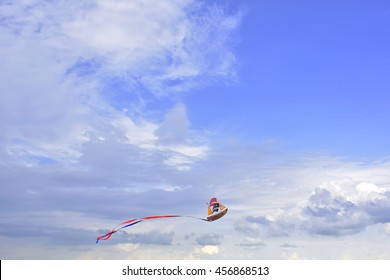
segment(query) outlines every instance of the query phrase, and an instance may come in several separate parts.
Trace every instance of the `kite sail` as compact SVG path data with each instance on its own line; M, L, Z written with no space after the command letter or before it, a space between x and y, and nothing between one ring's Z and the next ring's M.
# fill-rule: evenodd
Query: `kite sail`
M116 227L112 230L104 235L97 237L96 244L101 240L105 240L109 239L112 235L120 230L137 224L143 221L157 219L172 218L185 217L189 218L193 218L205 221L210 222L217 220L224 216L227 213L228 209L226 206L219 202L218 202L216 198L211 198L210 202L208 205L208 215L206 218L202 218L190 216L174 215L147 216L142 218L135 218L125 221L121 223Z
M227 213L228 209L226 206L219 202L218 202L216 198L212 198L208 206L208 213L207 220L212 221L214 221L221 218L222 217Z

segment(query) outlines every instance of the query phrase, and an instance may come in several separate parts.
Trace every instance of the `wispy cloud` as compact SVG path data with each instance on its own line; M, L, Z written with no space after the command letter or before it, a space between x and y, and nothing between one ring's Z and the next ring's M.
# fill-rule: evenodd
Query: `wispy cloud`
M234 58L229 45L232 32L239 23L240 15L228 15L219 7L191 1L160 1L151 5L143 1L114 1L100 0L96 1L80 1L76 3L59 2L21 1L17 3L5 4L2 16L4 27L9 38L20 43L33 43L37 51L46 51L41 58L48 57L55 59L67 70L71 70L77 74L88 73L92 76L113 77L129 81L129 85L136 83L141 83L155 94L165 95L171 92L182 91L208 77L230 78L234 73ZM40 61L36 56L34 62Z
M4 132L0 136L1 217L14 231L14 236L2 226L2 234L11 238L24 238L29 235L51 240L54 235L60 238L62 232L79 231L94 239L100 228L114 224L110 217L127 219L130 212L135 216L163 209L190 214L186 206L189 199L178 194L185 190L193 194L191 199L200 199L188 178L196 176L189 173L197 162L207 159L209 150L208 142L201 131L193 131L185 105L173 97L195 88L203 86L215 80L229 82L235 77L235 59L231 43L240 20L240 14L228 14L221 6L195 1L125 1L87 0L78 2L60 1L21 1L0 4L0 58L2 62L0 90L0 129ZM127 241L135 243L171 244L174 234L150 232L130 236ZM46 212L63 217L61 224L41 213ZM31 224L26 227L20 225L20 217L30 217ZM148 103L163 104L148 110ZM78 219L73 225L67 224L71 217ZM150 210L145 201L154 201Z
M28 1L3 5L1 16L3 24L1 30L2 78L2 103L1 124L7 132L6 149L12 156L29 157L41 156L63 160L67 158L73 159L80 157L80 144L91 141L91 134L101 137L100 132L118 130L125 134L129 144L143 148L154 146L158 150L172 151L177 155L166 161L170 165L188 164L193 156L185 152L191 145L176 148L167 145L167 131L168 113L165 123L161 124L142 113L133 118L147 99L157 95L169 96L173 93L180 93L201 84L211 77L230 79L235 70L232 50L226 43L239 21L239 15L228 15L220 8L190 1L161 1L150 6L143 1L101 1L81 1L77 3ZM170 133L174 132L177 137L183 137L189 127L187 123L170 123ZM179 109L173 109L171 115L181 113L185 122L185 108L183 104ZM117 106L117 98L134 101L122 107ZM204 153L204 147L195 153Z

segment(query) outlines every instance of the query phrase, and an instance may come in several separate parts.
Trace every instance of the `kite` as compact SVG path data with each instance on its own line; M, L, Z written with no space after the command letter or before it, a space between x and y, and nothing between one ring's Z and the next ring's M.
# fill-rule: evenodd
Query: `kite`
M228 207L219 202L216 198L211 198L208 207L208 214L206 218L195 217L191 216L175 215L166 215L152 216L148 216L141 218L135 218L125 221L121 223L116 227L112 230L104 235L97 237L96 244L101 240L105 240L109 239L112 235L120 230L137 224L143 221L156 219L175 218L182 217L193 218L205 221L210 222L217 220L223 217L228 211Z
M210 202L208 206L208 215L206 219L208 221L213 221L217 220L221 218L227 213L228 209L226 206L219 202L218 202L216 198L211 198Z

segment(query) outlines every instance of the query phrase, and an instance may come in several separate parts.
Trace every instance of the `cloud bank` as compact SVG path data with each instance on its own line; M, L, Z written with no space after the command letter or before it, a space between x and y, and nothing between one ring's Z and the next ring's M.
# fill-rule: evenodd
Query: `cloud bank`
M385 229L389 221L390 199L389 182L386 174L388 166L388 162L380 163L375 166L370 166L340 162L335 166L333 161L331 167L327 164L316 172L318 180L325 180L313 188L310 195L288 206L279 206L277 211L263 215L249 215L235 225L236 230L250 237L263 236L291 236L300 232L304 232L311 235L334 236L345 236L359 233L374 225L382 225ZM308 193L310 188L302 185L301 189L306 189ZM306 176L304 180L307 185L310 181ZM321 173L326 174L325 178ZM330 175L333 179L329 180Z

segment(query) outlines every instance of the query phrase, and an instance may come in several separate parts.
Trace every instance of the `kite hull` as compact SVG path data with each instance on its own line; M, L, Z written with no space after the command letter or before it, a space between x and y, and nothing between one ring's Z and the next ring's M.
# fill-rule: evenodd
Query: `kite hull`
M209 215L207 218L207 220L212 221L218 220L219 219L225 215L227 213L228 209L229 208L226 208L217 213L212 215Z

